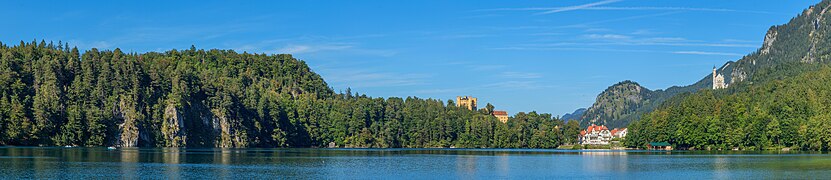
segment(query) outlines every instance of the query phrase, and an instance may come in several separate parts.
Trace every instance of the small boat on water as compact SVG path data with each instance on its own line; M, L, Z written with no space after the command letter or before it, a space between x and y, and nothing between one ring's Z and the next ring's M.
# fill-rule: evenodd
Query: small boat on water
M106 149L110 150L115 150L118 148L111 146Z
M75 146L67 145L63 147L67 148L71 148Z

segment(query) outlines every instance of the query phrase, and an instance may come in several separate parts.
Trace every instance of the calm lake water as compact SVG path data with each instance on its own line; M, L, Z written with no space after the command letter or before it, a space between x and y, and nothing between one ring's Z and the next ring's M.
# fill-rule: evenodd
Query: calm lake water
M559 178L574 179L579 178L602 179L765 179L823 179L831 177L831 155L820 153L797 153L783 154L767 152L689 152L679 151L667 152L600 150L577 151L573 150L452 149L172 149L128 149L108 150L104 148L80 148L0 147L0 178L9 179L114 179L166 179L170 178L201 179L295 179L299 178L310 179L544 179Z

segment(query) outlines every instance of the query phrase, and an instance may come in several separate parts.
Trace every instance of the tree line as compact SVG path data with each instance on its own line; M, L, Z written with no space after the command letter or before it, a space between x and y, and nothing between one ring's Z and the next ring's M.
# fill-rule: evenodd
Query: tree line
M688 93L672 100L656 110L643 116L641 120L629 125L629 134L625 140L626 145L633 147L643 147L649 142L668 142L680 148L719 150L727 150L736 148L754 150L790 148L806 150L831 150L831 88L831 67L824 65L818 68L812 67L803 69L815 69L790 78L783 78L755 84L748 82L735 85L723 90L703 90L696 93Z
M373 98L350 91L335 93L318 74L314 73L305 63L287 54L274 55L239 53L229 50L204 50L194 48L162 52L126 53L117 48L113 50L99 50L94 48L80 53L77 48L64 43L22 42L13 46L0 43L0 145L51 146L188 147L363 147L386 148L409 147L522 148L553 148L565 143L576 143L579 128L575 120L567 124L549 114L517 113L505 124L490 115L493 106L475 112L456 107L453 101L407 97Z

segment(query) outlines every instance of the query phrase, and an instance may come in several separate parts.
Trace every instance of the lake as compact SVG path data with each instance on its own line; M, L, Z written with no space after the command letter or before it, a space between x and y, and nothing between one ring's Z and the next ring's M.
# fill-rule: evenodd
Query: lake
M0 175L5 179L114 179L182 179L264 179L422 179L549 179L553 178L630 179L771 179L811 179L831 177L831 155L823 153L738 152L732 151L719 152L594 150L480 149L224 149L128 148L109 150L105 148L19 147L0 147Z

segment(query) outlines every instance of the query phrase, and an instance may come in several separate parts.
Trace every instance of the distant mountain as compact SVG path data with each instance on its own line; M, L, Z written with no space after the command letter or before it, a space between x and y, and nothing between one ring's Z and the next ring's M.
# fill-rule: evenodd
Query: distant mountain
M593 123L605 125L611 128L625 127L631 122L640 118L642 114L648 113L667 100L679 94L696 92L703 89L708 89L712 87L712 74L708 74L697 82L693 84L685 86L673 86L664 90L651 90L633 81L627 80L616 84L609 87L598 95L594 104L580 117L581 127L586 127ZM718 73L728 72L732 72L733 67L729 65L733 62L728 62L719 69ZM730 76L725 75L727 80Z
M826 0L805 10L799 15L786 24L771 27L766 34L762 45L758 50L747 55L736 61L728 61L717 69L717 73L723 75L727 83L732 87L739 84L750 84L792 77L808 71L818 70L820 64L827 64L831 58L831 22L828 11L831 6L831 1ZM691 85L680 87L676 86L663 90L650 91L631 81L626 81L613 85L598 95L597 100L581 118L581 126L587 126L592 123L603 124L612 127L622 127L637 119L643 114L650 112L667 100L680 94L696 92L703 89L710 89L712 85L712 74L707 74L699 81Z
M578 108L578 109L571 113L567 113L562 116L561 119L566 122L572 120L580 120L582 116L585 112L588 109L584 108Z
M636 113L640 108L652 104L652 96L656 93L642 86L635 82L626 80L613 85L609 87L597 96L596 102L590 107L586 111L581 117L581 126L585 127L591 124L602 124L613 128L624 126L630 121L636 117L638 113Z

